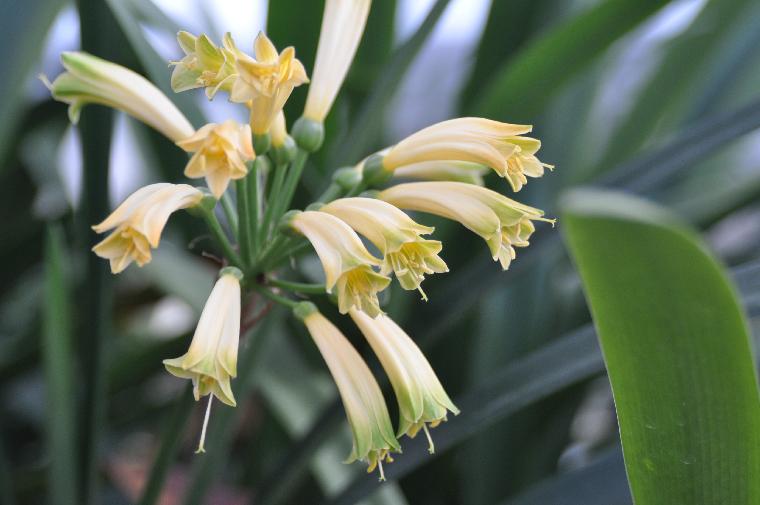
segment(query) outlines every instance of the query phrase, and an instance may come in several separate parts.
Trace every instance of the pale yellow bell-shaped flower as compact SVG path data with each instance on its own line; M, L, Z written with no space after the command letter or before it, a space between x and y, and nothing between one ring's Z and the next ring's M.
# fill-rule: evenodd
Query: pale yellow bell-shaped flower
M326 279L325 286L327 292L332 294L333 288L337 288L339 311L344 315L353 306L374 317L381 313L377 293L386 288L390 282L389 278L376 272L372 267L381 265L381 261L369 253L359 237L345 222L328 213L317 211L305 211L295 214L289 221L290 228L305 236L315 250L322 264Z
M186 118L162 92L146 79L129 69L83 52L64 52L61 56L62 63L67 71L57 77L49 86L55 99L70 104L69 117L72 122L77 124L82 107L89 103L94 103L109 106L123 111L154 128L173 141L179 141L192 135L196 131Z
M111 271L115 274L120 273L134 260L140 267L151 261L151 249L158 247L161 235L171 213L177 210L196 206L204 196L197 188L184 184L157 183L141 188L131 195L110 215L102 222L92 227L95 232L103 233L114 228L114 231L92 249L98 256L110 260Z
M209 188L218 200L228 187L230 180L242 179L247 175L248 169L246 162L252 161L255 157L250 126L246 124L242 125L233 120L228 120L221 124L210 123L199 129L193 136L176 143L179 147L186 151L195 153L186 166L184 174L190 178L196 178L205 177Z
M187 353L180 357L162 361L168 372L180 378L191 379L193 386L193 393L197 402L203 396L212 394L224 403L231 406L236 405L229 381L237 375L236 371L240 328L241 306L241 294L240 283L243 274L236 267L226 267L220 271L220 276L212 290L202 312L195 332Z
M384 275L394 272L402 287L407 290L419 290L424 299L428 299L420 286L425 276L429 274L447 272L448 268L443 260L438 255L442 248L441 241L422 239L421 235L433 233L434 228L421 225L413 220L403 212L389 203L371 198L353 197L337 199L320 208L320 211L334 215L344 222L375 245L383 255L383 261L380 272Z
M394 170L393 175L393 179L406 179L440 181L454 181L475 184L480 186L484 185L483 176L489 171L489 167L484 165L470 162L444 160L446 161L425 161L399 167Z
M202 34L197 37L185 31L180 31L177 35L177 40L185 56L179 61L171 62L174 68L171 78L172 89L177 92L203 87L208 98L212 99L220 89L229 92L236 77L235 60L239 53L229 33L225 35L223 47L217 47L206 34Z
M543 218L543 211L517 202L484 187L458 182L417 182L397 185L380 192L377 197L400 208L430 213L457 221L484 239L487 243L494 259L500 262L505 271L516 256L515 247L528 247L529 239L535 228L532 221L545 221L553 224L554 220Z
M381 315L374 319L359 311L351 310L350 315L367 340L380 361L392 384L399 406L399 423L396 436L406 434L413 439L420 429L424 430L429 443L429 452L434 453L434 445L427 426L434 427L446 420L448 411L458 415L459 411L450 399L423 353L411 338L389 317Z
M357 460L368 462L368 473L379 466L380 478L384 480L382 461L391 462L390 452L400 452L400 446L394 433L386 405L381 391L369 368L359 354L342 333L309 302L301 302L293 313L303 321L327 365L338 388L353 435L353 448L345 463Z
M240 52L236 60L237 77L232 87L230 98L233 102L244 103L250 108L250 124L254 134L264 134L268 132L272 122L282 109L294 88L309 81L301 62L295 58L295 49L291 47L286 48L279 54L272 43L262 31L256 38L254 46L255 59Z
M519 191L527 181L526 176L539 177L544 174L544 168L553 168L540 162L535 156L540 146L540 141L532 138L518 136L532 131L532 126L509 124L482 118L467 117L444 121L425 128L411 135L394 146L383 156L382 163L385 170L392 172L400 167L424 161L442 161L453 160L477 163L490 167L498 174L508 180L514 191Z
M303 117L318 123L323 123L331 108L355 55L365 27L371 4L371 0L326 0L315 63L304 111Z

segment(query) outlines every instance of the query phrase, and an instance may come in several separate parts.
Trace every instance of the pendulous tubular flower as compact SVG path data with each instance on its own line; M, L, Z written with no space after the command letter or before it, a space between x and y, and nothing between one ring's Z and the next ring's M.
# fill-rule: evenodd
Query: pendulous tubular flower
M295 87L309 81L302 63L295 58L295 49L290 46L278 54L276 48L263 32L259 32L254 44L255 59L241 52L237 55L236 64L237 76L231 90L230 98L233 102L244 103L250 108L250 122L253 133L259 135L266 134L269 130L272 122L283 107Z
M220 271L220 276L212 290L201 314L198 325L187 353L180 357L163 361L168 372L180 378L191 379L196 402L203 396L212 394L224 403L234 407L236 403L231 388L230 379L236 377L237 358L240 329L241 297L240 282L243 276L236 267L226 267Z
M177 40L185 56L179 61L171 62L174 68L171 78L172 89L177 92L204 87L208 98L212 99L219 90L230 91L236 76L235 59L240 52L236 47L229 33L225 34L222 47L217 47L205 33L197 37L186 31L180 31L177 35Z
M159 246L161 234L172 212L197 205L203 197L203 193L194 187L184 184L157 183L141 188L131 195L110 215L102 222L92 227L95 232L102 233L114 229L112 233L92 249L98 256L110 260L111 273L118 274L134 261L141 267L151 260L151 249Z
M398 401L400 418L396 436L406 434L413 439L420 429L424 430L428 440L430 453L434 453L434 445L427 426L434 427L447 419L447 411L458 415L459 411L450 399L422 352L410 337L389 317L382 315L374 319L358 311L351 310L350 315L367 340L380 361L390 380Z
M317 123L323 123L340 89L356 52L365 27L371 4L371 0L327 0L325 5L313 75L306 102L303 117Z
M519 191L527 181L527 177L541 177L545 168L554 168L539 161L535 155L541 145L539 140L520 136L531 131L533 126L508 124L483 118L468 117L449 120L438 123L418 131L392 147L382 159L383 168L390 173L403 166L426 161L442 161L453 160L477 163L490 167L500 176L508 180L514 191Z
M374 244L384 256L380 272L384 275L394 272L402 287L407 290L419 290L424 300L428 300L420 285L427 274L447 272L448 268L443 260L438 255L442 248L441 241L421 239L421 235L433 233L434 228L421 225L413 220L399 209L383 201L370 198L354 197L338 199L320 208L320 211L333 215L347 224Z
M487 166L471 162L457 161L425 161L399 167L393 171L393 179L407 179L441 181L455 181L484 186L483 176L490 170Z
M220 198L227 188L230 181L243 178L247 175L248 169L245 163L251 161L255 158L252 142L251 130L249 125L241 125L233 120L228 120L221 124L210 123L202 127L192 136L176 143L179 147L186 151L195 153L188 163L185 169L185 175L190 178L196 178L205 177L209 188L216 198Z
M353 447L350 455L345 462L349 463L358 460L368 462L368 474L378 466L381 480L385 480L382 461L391 462L390 452L401 452L400 446L394 433L386 405L381 391L368 366L342 333L309 302L301 302L294 310L294 314L303 321L327 365L337 385L353 435Z
M82 107L90 103L94 103L109 106L123 111L154 128L175 142L191 136L195 131L191 124L166 96L150 82L138 74L124 67L83 52L63 52L61 58L66 71L48 85L54 99L70 104L69 117L72 122L77 124Z
M508 269L511 262L516 256L515 247L528 247L530 237L535 230L533 221L556 222L543 217L543 211L517 202L487 188L459 182L417 182L397 185L380 192L378 198L405 210L414 210L433 214L457 221L484 239L487 243L494 259L499 261L504 270Z
M367 251L357 234L343 221L328 213L317 211L304 211L295 214L289 218L288 226L306 237L312 245L321 261L326 279L325 288L329 294L337 285L337 295L340 314L346 314L350 308L355 307L374 317L382 313L379 304L377 293L386 288L390 282L389 278L374 271L372 266L380 266L381 262Z

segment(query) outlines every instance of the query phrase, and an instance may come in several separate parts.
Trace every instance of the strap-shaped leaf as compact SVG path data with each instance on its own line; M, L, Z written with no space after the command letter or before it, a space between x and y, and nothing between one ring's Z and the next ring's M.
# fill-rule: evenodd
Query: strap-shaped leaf
M562 219L570 247L578 266L604 355L616 405L628 477L635 502L646 505L685 503L698 505L722 503L741 504L760 503L760 404L747 324L736 293L721 266L711 256L697 237L660 208L635 198L611 192L576 191L567 196Z

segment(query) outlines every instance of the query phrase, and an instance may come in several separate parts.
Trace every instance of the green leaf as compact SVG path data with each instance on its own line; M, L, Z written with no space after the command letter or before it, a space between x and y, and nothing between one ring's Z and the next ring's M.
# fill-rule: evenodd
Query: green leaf
M649 140L671 133L690 111L692 103L699 107L700 95L709 94L712 80L708 77L717 73L716 66L723 64L726 57L721 42L732 34L736 25L741 25L748 7L752 3L745 0L712 0L707 4L687 31L671 42L652 77L635 98L635 103L625 120L613 133L606 153L594 171L600 171L635 154Z
M627 471L634 500L645 505L684 503L699 505L721 503L741 504L760 503L760 480L756 479L760 460L760 404L747 324L735 291L724 272L697 237L660 208L634 198L615 193L576 190L564 200L563 220L568 242L580 272L598 333L615 399Z
M4 61L3 78L0 82L0 94L3 98L0 102L0 115L3 119L0 123L0 173L8 166L4 162L14 128L20 119L24 103L24 90L31 72L36 67L46 39L46 35L60 9L65 3L61 0L30 0L22 5L3 4L4 10L7 14L0 23L0 61Z
M483 91L483 96L473 109L477 114L500 119L508 118L512 122L531 122L546 104L548 99L569 80L613 43L668 2L664 0L619 0L603 2L571 19L529 45L497 71Z
M49 495L50 503L78 503L76 490L78 467L71 462L76 460L76 428L74 406L74 360L72 350L72 329L69 302L71 296L64 272L67 267L67 261L64 255L64 239L60 227L50 225L47 231L47 240L45 250L45 282L43 322L43 342L42 351L46 383L47 423L47 432L50 454L49 480L50 484Z

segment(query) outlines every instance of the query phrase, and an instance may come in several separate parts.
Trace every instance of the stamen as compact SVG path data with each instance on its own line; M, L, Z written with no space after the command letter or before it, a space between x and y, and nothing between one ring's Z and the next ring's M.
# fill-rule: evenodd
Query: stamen
M204 443L206 435L207 427L209 421L212 402L213 398L213 394L209 394L209 398L206 411L202 429L200 438L199 445L196 451L195 450L196 454L201 453L205 453Z
M423 428L427 439L429 444L429 446L428 450L430 454L434 454L435 450L435 447L428 428L426 423L423 422Z
M378 481L384 482L386 479L384 473L382 461L382 456L379 456L377 462L378 468L380 476Z

